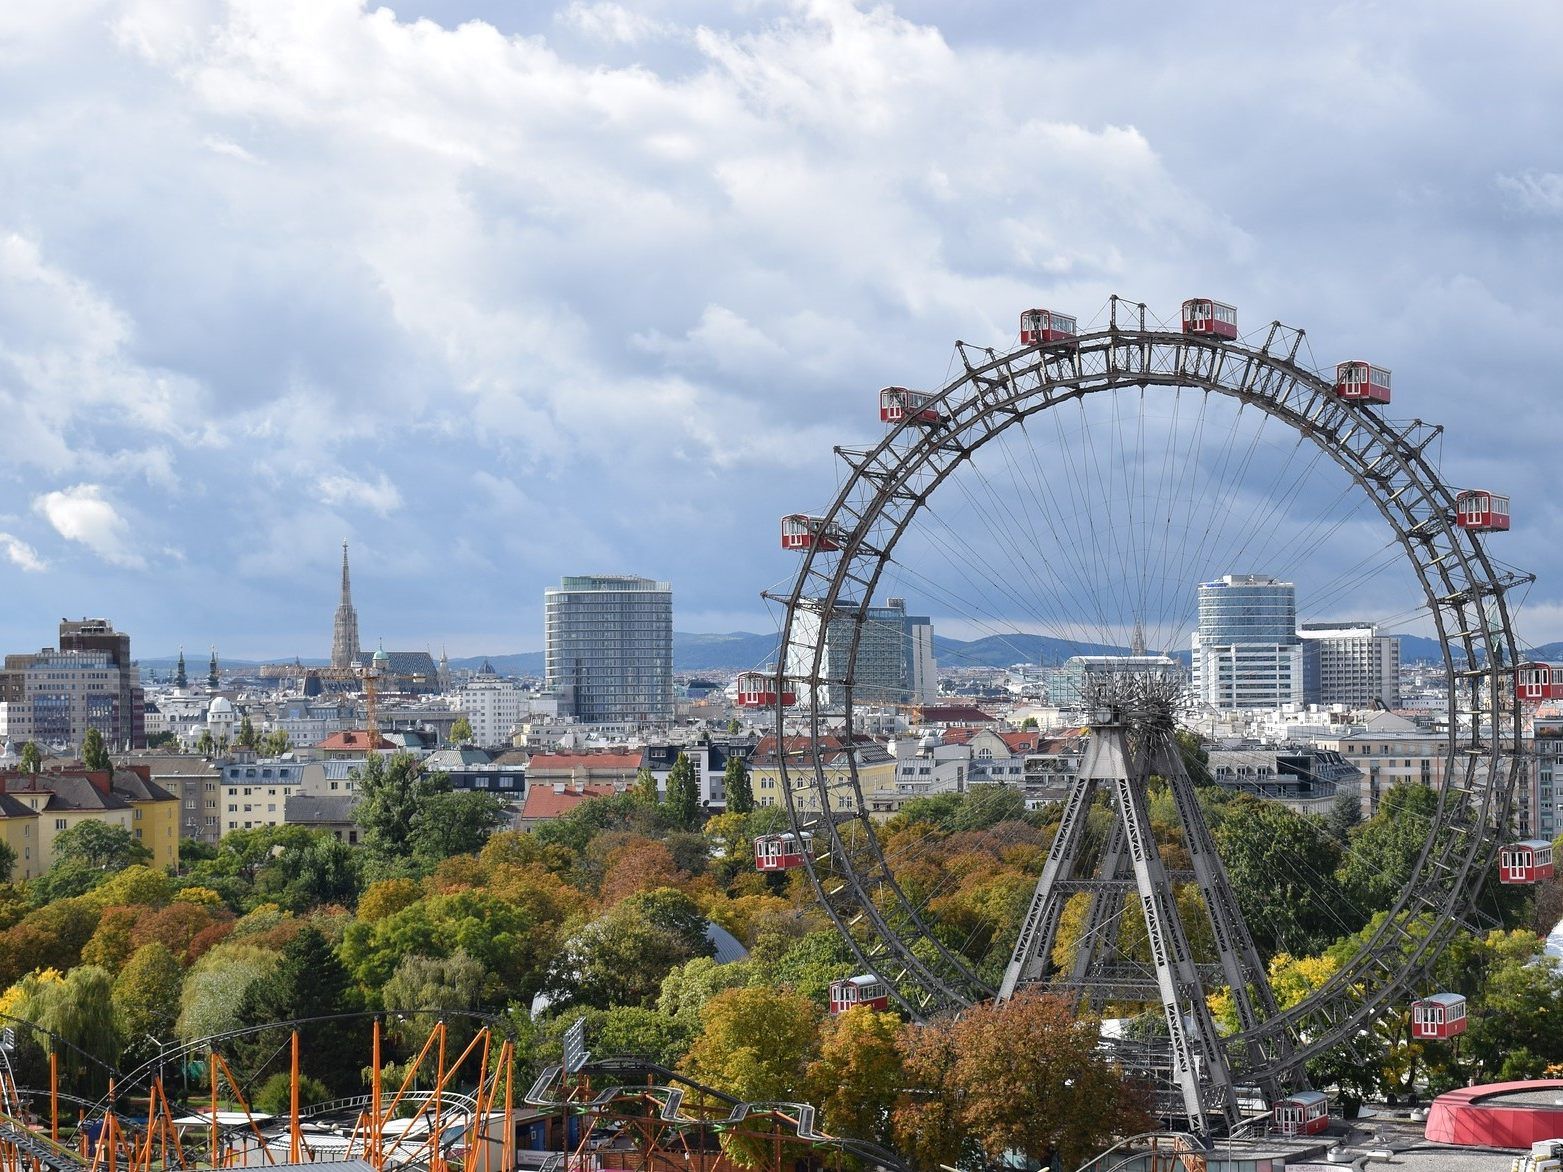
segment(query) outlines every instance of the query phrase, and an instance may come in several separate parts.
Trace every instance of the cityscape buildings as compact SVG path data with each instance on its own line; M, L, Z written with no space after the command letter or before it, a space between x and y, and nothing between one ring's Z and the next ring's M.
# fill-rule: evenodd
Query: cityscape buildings
M930 617L909 615L904 597L890 597L883 606L871 606L862 612L861 623L856 615L836 615L825 625L822 673L829 682L824 687L823 703L836 707L845 701L844 684L850 673L853 699L856 705L930 703L937 699L937 666L933 649L933 625ZM800 625L795 645L818 643L819 619L813 613L802 613L794 619ZM790 664L789 671L800 676L811 674L813 664Z
M1367 708L1377 705L1392 709L1399 706L1400 643L1395 637L1379 634L1376 624L1365 622L1346 623L1304 623L1297 628L1303 649L1303 699L1305 703Z
M560 586L544 591L546 687L558 697L559 713L587 722L612 721L666 722L674 716L672 672L672 592L670 583L632 576L588 575L563 577Z
M1198 586L1198 627L1192 638L1193 693L1197 703L1217 709L1278 707L1303 702L1303 644L1297 633L1295 584L1259 574L1230 574Z
M145 701L138 670L129 657L130 637L102 619L60 620L59 646L32 653L6 655L0 675L0 737L19 743L30 740L51 745L79 745L89 727L99 730L108 746L121 751L145 747Z

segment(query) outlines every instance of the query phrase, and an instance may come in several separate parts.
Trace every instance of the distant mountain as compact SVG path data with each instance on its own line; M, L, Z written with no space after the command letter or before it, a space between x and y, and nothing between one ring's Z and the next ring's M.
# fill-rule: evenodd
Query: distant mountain
M941 668L980 667L1006 667L1017 664L1059 665L1073 655L1127 654L1127 648L1027 634L994 635L971 641L956 640L935 634L933 642L936 661Z
M545 659L543 651L512 653L482 656L454 658L449 661L452 671L478 671L486 661L497 674L503 676L541 676L545 670Z

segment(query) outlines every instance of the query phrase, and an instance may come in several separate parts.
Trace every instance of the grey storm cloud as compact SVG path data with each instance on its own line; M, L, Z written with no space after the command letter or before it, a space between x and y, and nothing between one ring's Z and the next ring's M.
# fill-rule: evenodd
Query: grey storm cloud
M1011 345L1019 308L1050 304L1091 318L1115 290L1171 312L1185 295L1216 295L1239 305L1250 327L1274 318L1305 327L1318 364L1362 356L1395 368L1397 412L1443 423L1447 478L1512 491L1517 519L1502 556L1541 575L1525 606L1526 637L1563 638L1563 564L1553 483L1563 156L1551 121L1562 100L1563 11L1551 5L1375 5L1161 5L757 3L513 4L433 0L381 8L361 0L84 0L1 15L0 404L8 457L0 467L0 630L9 648L38 645L59 613L109 613L147 655L217 641L234 654L320 654L328 644L338 541L351 538L366 639L501 651L540 643L540 591L563 573L624 570L673 580L681 628L768 622L757 595L793 568L774 540L778 514L823 505L838 483L830 447L873 437L877 387L944 382L953 339Z

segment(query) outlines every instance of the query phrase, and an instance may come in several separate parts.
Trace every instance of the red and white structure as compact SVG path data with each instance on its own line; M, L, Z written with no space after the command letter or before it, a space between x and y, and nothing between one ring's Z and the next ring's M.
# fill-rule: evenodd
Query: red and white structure
M1515 697L1520 702L1541 702L1563 699L1563 665L1538 662L1528 662L1517 665L1515 672Z
M1320 1134L1326 1130L1329 1124L1327 1095L1318 1091L1309 1090L1297 1092L1274 1104L1273 1113L1277 1131L1284 1136Z
M1344 401L1388 404L1391 400L1391 382L1390 371L1361 360L1353 360L1337 364L1334 390L1336 395Z
M887 1009L889 1001L889 990L887 985L873 974L862 974L832 982L829 989L830 1015L837 1016L856 1006L866 1005L876 1010Z
M1503 845L1499 853L1499 882L1506 885L1529 885L1554 876L1553 846L1550 841L1543 839L1527 839Z
M736 686L736 704L741 707L770 708L779 704L789 707L796 704L796 693L790 681L784 679L779 682L776 674L769 672L748 671L738 674Z
M1411 1035L1413 1039L1432 1040L1443 1040L1457 1036L1467 1029L1466 999L1463 995L1448 993L1438 993L1412 1003L1411 1011Z
M1236 308L1210 299L1195 298L1183 301L1181 313L1182 332L1186 334L1205 335L1228 340L1235 340L1238 336Z
M801 514L787 515L781 519L781 547L785 550L807 550L815 548L827 551L835 551L841 548L839 535L822 518Z
M1476 532L1492 532L1507 531L1510 527L1509 497L1484 490L1464 490L1456 498L1456 521L1459 527Z
M803 866L805 844L794 832L758 836L754 841L754 855L756 869L761 872L775 872L791 870Z
M931 405L936 397L932 392L917 391L902 387L886 387L880 391L880 417L882 422L897 423L909 418L917 423L936 424L943 421L943 417L937 407Z
M1022 312L1020 319L1020 341L1022 345L1046 344L1074 338L1078 331L1077 319L1073 316L1041 308L1031 308Z

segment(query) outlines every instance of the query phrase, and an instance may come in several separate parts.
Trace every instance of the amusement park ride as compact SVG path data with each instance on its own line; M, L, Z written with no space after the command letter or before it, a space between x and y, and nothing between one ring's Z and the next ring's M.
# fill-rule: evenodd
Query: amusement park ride
M1279 1006L1173 737L1184 698L1164 680L1120 675L1090 685L1084 703L1089 749L1063 801L1061 821L1001 980L987 975L935 928L927 903L910 897L876 832L855 763L849 787L806 751L780 764L793 831L755 845L761 871L801 869L862 967L859 975L832 987L832 1010L879 990L916 1020L1034 988L1064 993L1092 1010L1135 1003L1160 1007L1161 1044L1113 1044L1123 1063L1164 1089L1163 1110L1197 1135L1239 1126L1260 1096L1280 1129L1302 1134L1323 1128L1326 1099L1306 1086L1306 1061L1353 1045L1377 1017L1410 1009L1418 1037L1451 1037L1464 1026L1464 1000L1446 992L1418 997L1441 949L1470 924L1483 883L1530 884L1553 873L1548 843L1505 841L1517 787L1522 704L1563 698L1563 666L1518 662L1507 595L1533 578L1499 566L1483 539L1510 528L1509 499L1484 489L1448 489L1427 454L1442 428L1380 414L1391 401L1391 371L1364 360L1341 361L1327 377L1298 361L1304 332L1275 323L1245 341L1235 307L1205 297L1186 300L1171 329L1154 321L1144 305L1113 297L1104 329L1082 333L1074 316L1034 307L1021 314L1018 348L1005 352L956 343L959 372L938 391L886 387L878 397L884 438L861 448L836 448L845 465L840 489L826 512L783 517L781 546L803 557L790 589L765 595L785 608L778 664L740 677L737 701L812 737L853 732L860 649L875 588L887 573L916 574L895 552L955 470L980 465L984 447L1010 428L1069 404L1075 420L1091 395L1148 397L1188 389L1225 397L1284 425L1342 469L1383 520L1421 587L1444 652L1449 740L1445 777L1423 856L1392 909L1336 975L1294 1007ZM1147 800L1152 778L1165 780L1189 863L1174 875L1151 832ZM1198 889L1217 963L1198 963L1174 891L1190 883ZM1127 908L1138 908L1149 943L1149 963L1120 953L1115 926ZM1056 947L1065 905L1083 899L1087 908L1072 957L1061 959ZM1206 1000L1225 989L1239 1021L1235 1034L1218 1032ZM1112 813L1105 842L1087 836L1088 813L1105 805ZM854 630L845 670L821 633Z

